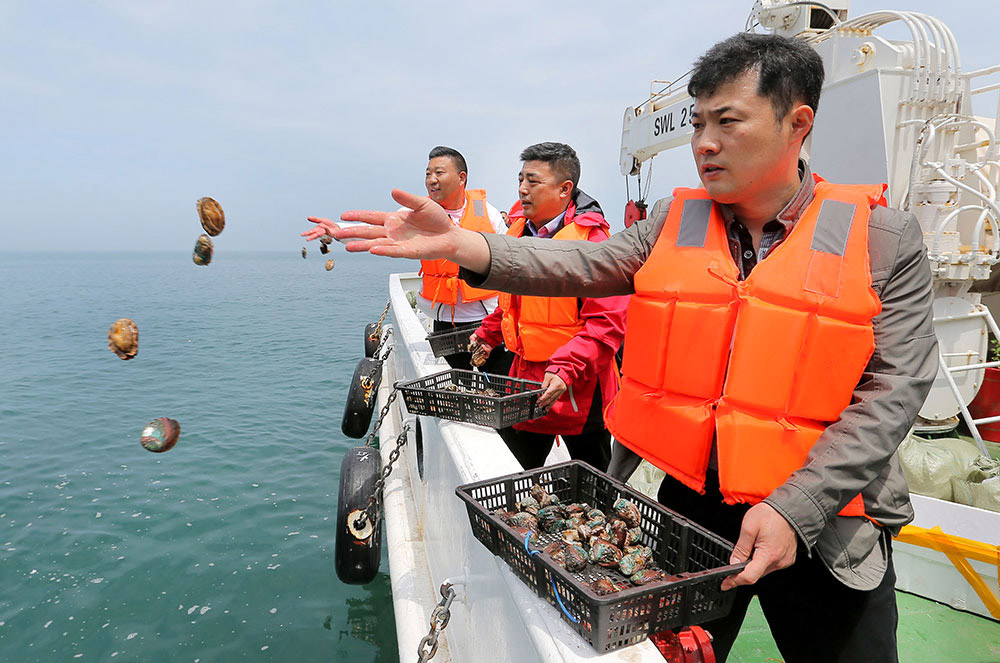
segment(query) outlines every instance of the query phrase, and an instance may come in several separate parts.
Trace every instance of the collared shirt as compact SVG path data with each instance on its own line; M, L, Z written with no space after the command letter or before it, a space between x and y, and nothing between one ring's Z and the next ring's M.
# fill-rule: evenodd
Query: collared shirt
M565 210L558 215L541 227L536 230L534 226L530 220L526 220L524 232L523 236L546 238L552 237L561 228L563 220L565 216Z
M815 185L810 168L804 161L799 160L800 188L784 208L780 211L775 219L766 223L763 227L759 246L755 252L751 234L744 224L736 220L730 208L722 204L723 216L727 225L727 231L731 253L739 269L739 280L747 278L755 265L762 260L788 236L798 219L814 198Z

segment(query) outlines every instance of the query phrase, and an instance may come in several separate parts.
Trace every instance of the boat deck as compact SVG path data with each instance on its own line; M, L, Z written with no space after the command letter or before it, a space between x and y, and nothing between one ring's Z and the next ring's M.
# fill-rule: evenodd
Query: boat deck
M465 663L525 663L537 661L568 663L589 660L662 663L662 657L647 640L600 656L564 622L557 609L533 594L506 566L472 537L464 507L454 495L454 486L520 470L518 464L493 432L480 427L408 415L397 403L383 425L382 438L393 441L405 422L413 427L398 467L387 480L385 491L386 534L400 661L411 660L421 638L427 634L429 613L440 598L438 588L445 579L456 584L457 597L452 606L452 619L434 661L461 660ZM1000 663L1000 626L999 622L899 591L899 643L900 663L946 662L953 663ZM381 411L396 380L428 375L448 366L431 355L425 335L404 294L418 282L416 274L394 275L389 281L393 305L394 358L385 365L378 406ZM754 601L728 661L737 662L782 662L758 604ZM555 447L549 461L564 460L565 446ZM923 567L911 565L911 575L917 579L925 575ZM935 518L933 524L946 521L956 527L955 517ZM394 444L381 447L384 462ZM995 574L987 582L995 588ZM956 583L966 584L956 572ZM978 538L994 536L980 531Z
M1000 623L901 591L897 591L899 623L897 632L899 663L995 663L1000 661ZM756 598L751 604L747 617L728 659L728 663L769 663L783 661L771 635Z

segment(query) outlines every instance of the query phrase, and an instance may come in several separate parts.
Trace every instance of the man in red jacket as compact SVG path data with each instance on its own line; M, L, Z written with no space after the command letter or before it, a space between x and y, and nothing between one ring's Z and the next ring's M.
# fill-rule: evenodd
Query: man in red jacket
M497 431L525 470L543 466L556 435L563 437L571 456L606 471L610 458L610 435L602 419L603 407L618 391L618 370L614 357L623 340L627 296L600 298L554 298L501 294L498 308L484 320L470 340L487 351L504 342L515 355L509 376L541 381L544 389L537 404L547 411L544 416ZM510 216L509 236L602 241L609 237L609 226L598 203L577 188L580 172L579 160L573 148L564 144L547 142L527 147L520 156L523 163L519 176L519 199L523 214Z

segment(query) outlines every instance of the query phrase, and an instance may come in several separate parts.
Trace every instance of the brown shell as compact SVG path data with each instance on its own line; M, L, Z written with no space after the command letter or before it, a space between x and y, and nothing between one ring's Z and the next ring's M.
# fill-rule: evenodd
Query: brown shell
M319 249L321 254L325 255L330 252L329 251L329 247L325 244L320 244Z
M146 450L156 453L165 452L173 448L179 438L180 430L179 422L173 419L162 417L149 422L141 433L141 444Z
M330 271L334 268L335 264L335 263L334 259L328 259L326 262L325 267L326 271Z
M532 514L525 512L520 512L511 517L507 522L512 528L521 528L533 530L537 529L537 519Z
M664 579L666 576L660 571L648 568L637 572L628 578L633 584L639 586Z
M109 349L123 360L128 360L134 358L138 351L138 330L134 321L128 318L122 318L113 323L110 328L108 334L108 339Z
M645 568L647 563L645 556L639 553L631 553L622 556L619 562L619 568L621 573L626 576L632 576Z
M619 588L606 577L601 577L590 584L591 589L597 594L602 596L620 591Z
M621 560L622 554L620 550L612 544L601 542L591 547L589 555L590 561L607 568L616 568Z
M588 557L584 548L577 544L567 544L565 550L566 563L565 566L569 572L575 572L580 571L586 567L588 561Z
M203 197L197 201L197 210L200 218L201 224L207 234L213 236L217 236L222 232L225 226L225 214L220 204L212 198L208 197Z
M540 509L538 501L527 495L525 498L516 503L516 508L518 511L530 513L536 517Z
M622 498L617 500L613 507L616 514L629 525L630 528L639 526L641 522L641 514L636 504L632 501Z
M198 237L193 253L192 258L194 263L201 266L209 264L212 259L214 247L210 238L207 235L203 234Z
M323 245L327 245L331 244L333 240L331 236L325 234L319 238L319 240Z
M304 260L307 256L307 249L306 247L302 247L301 251L301 255Z
M537 500L540 507L544 507L557 502L559 500L549 493L540 485L536 483L532 485L529 491L530 496Z

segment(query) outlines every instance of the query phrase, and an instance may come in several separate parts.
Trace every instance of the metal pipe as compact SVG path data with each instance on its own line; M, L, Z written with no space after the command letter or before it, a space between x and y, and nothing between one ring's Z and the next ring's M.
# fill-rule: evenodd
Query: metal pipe
M966 405L963 401L958 386L950 372L950 368L946 363L939 349L939 360L940 366L965 420L976 443L980 450L985 456L989 456L982 437L977 428L974 420Z

